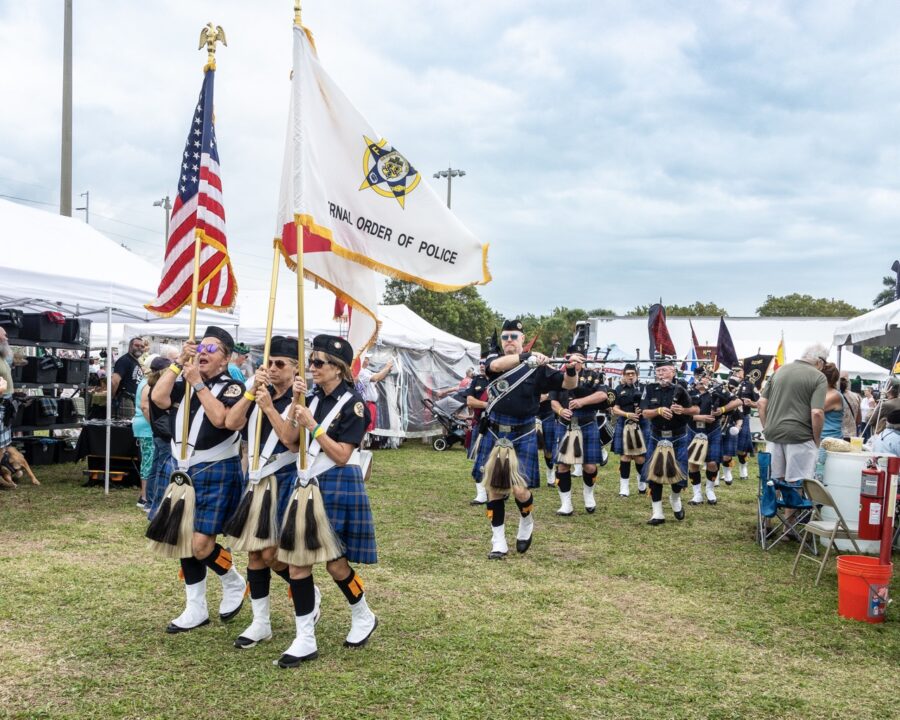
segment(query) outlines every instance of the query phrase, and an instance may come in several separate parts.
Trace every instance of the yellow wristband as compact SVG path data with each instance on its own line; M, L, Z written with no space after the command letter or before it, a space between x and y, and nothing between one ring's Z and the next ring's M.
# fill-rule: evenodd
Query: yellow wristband
M173 363L168 366L169 370L173 372L176 376L180 375L182 371L182 368Z
M320 425L319 425L314 429L313 434L313 438L316 439L321 435L327 431Z
M725 406L721 406L721 411L723 415L726 411L726 407Z
M255 401L256 397L253 393L249 391L245 391L243 395L243 397L247 400L251 402Z

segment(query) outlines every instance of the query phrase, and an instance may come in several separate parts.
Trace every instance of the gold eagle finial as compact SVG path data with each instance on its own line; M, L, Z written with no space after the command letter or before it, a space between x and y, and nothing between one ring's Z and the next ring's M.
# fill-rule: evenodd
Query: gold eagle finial
M205 45L208 53L207 68L211 69L215 69L215 61L216 43L220 42L223 46L227 46L226 36L224 30L221 26L213 26L213 22L209 22L201 31L198 49L202 49Z

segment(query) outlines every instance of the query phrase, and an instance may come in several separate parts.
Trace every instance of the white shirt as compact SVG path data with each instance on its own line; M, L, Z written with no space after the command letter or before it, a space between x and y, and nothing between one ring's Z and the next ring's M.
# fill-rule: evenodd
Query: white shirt
M374 374L372 371L367 368L362 368L358 374L357 381L362 391L363 399L367 402L377 402L378 398L378 394L374 384L371 379Z

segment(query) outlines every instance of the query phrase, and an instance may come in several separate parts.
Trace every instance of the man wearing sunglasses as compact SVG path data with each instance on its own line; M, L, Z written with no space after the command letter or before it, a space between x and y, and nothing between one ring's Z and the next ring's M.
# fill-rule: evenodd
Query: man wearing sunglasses
M245 435L255 432L258 414L262 412L262 424L258 445L260 478L274 474L277 491L276 504L276 527L281 528L296 476L296 462L299 445L299 428L293 427L287 416L293 399L297 374L299 345L296 339L280 336L272 336L270 344L268 367L257 368L252 387L229 409L226 424L231 430L245 430ZM240 649L248 649L272 637L270 618L270 587L272 570L286 582L290 581L287 564L276 560L277 544L263 550L249 551L247 577L249 586L253 619L251 625L240 634L233 645ZM248 448L252 455L256 443L255 438ZM258 517L247 521L254 528Z
M176 469L184 470L190 475L196 496L192 542L193 556L181 560L187 603L184 612L169 624L165 631L172 633L186 632L209 623L206 595L207 567L218 575L222 583L222 599L218 610L221 621L231 620L242 608L246 583L234 566L231 553L215 541L240 501L243 478L239 457L240 434L226 426L228 409L239 401L244 392L244 385L229 376L227 366L234 344L231 335L221 327L209 326L199 344L185 343L180 358L163 373L151 391L151 400L160 410L175 409L169 414L172 439L172 454L165 471L170 476ZM184 413L178 409L185 396L187 383L191 386L187 460L181 461Z
M534 522L532 514L533 500L531 489L540 486L540 476L535 425L541 395L554 390L575 388L577 382L576 363L585 361L583 356L575 352L567 364L565 374L548 366L548 359L542 353L523 353L524 333L520 320L505 320L500 336L502 353L488 354L484 371L491 383L488 389L488 403L485 409L486 418L473 469L473 476L477 482L484 479L488 496L487 513L492 529L492 548L488 559L502 560L509 553L505 533L505 504L511 491L520 513L516 550L525 553L531 545Z

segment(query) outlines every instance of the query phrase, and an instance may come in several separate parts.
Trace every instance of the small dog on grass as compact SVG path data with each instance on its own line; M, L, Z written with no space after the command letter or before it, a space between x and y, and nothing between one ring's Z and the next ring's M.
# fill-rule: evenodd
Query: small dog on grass
M19 450L12 445L10 445L0 450L0 487L7 489L15 489L17 486L15 479L21 480L22 476L26 475L33 485L40 485L29 464Z

